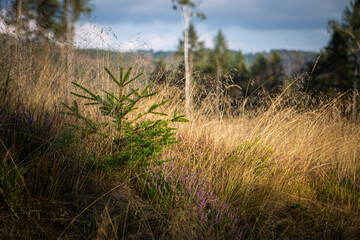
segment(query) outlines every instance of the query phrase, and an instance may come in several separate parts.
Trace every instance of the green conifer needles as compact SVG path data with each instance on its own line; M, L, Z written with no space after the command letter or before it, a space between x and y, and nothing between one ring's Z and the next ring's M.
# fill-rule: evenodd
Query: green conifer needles
M149 159L155 157L162 149L165 145L177 142L174 136L176 128L169 127L169 123L174 122L188 122L184 115L180 115L177 110L171 119L161 119L153 120L145 117L146 115L153 114L163 116L167 116L167 114L157 111L159 107L169 102L170 99L151 105L146 112L135 114L129 114L136 110L142 99L149 98L155 96L158 92L149 92L150 84L148 84L142 91L128 87L131 90L125 91L125 87L140 77L142 73L132 78L130 77L132 69L130 67L126 72L121 68L119 80L105 67L106 71L117 86L119 90L116 94L109 91L103 90L103 96L94 93L78 83L72 82L82 93L71 92L71 94L79 98L90 100L83 105L99 105L100 112L109 119L99 123L81 114L79 110L79 105L75 99L72 105L62 104L69 110L63 113L72 116L80 120L80 124L68 124L69 126L86 134L97 134L105 139L109 139L109 133L111 138L107 161L106 166L109 167L114 164L135 163L144 163Z

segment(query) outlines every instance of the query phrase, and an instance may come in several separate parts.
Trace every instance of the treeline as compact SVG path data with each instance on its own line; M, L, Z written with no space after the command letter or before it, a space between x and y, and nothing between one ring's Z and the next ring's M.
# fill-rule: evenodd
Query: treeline
M345 10L341 22L330 20L328 24L328 29L331 35L331 39L321 52L320 60L315 63L315 55L304 56L300 53L294 52L292 57L281 51L273 51L267 54L262 53L246 57L241 51L235 52L229 49L226 37L220 29L214 38L214 49L207 49L204 42L199 39L194 24L190 23L187 29L188 45L188 62L191 77L196 87L213 90L217 94L224 92L229 93L233 97L245 97L259 90L272 93L281 92L289 83L289 75L290 69L297 74L308 73L308 76L303 75L303 80L296 91L310 95L324 95L334 97L346 92L352 98L353 106L353 113L358 108L357 103L359 86L358 82L360 61L360 0L352 0ZM74 24L82 14L87 14L91 12L90 0L16 0L12 1L1 1L0 6L7 28L14 31L16 36L26 37L26 33L32 39L36 37L52 39L72 45L74 33ZM179 65L170 69L163 57L159 57L152 75L154 80L159 82L168 81L172 78L185 80L184 51L185 34L179 41L176 57L181 60ZM179 4L192 6L189 1L179 1ZM66 61L70 61L71 56L68 52Z
M92 8L89 3L90 0L41 0L43 1L35 0L6 0L0 2L0 9L2 13L2 17L9 32L14 34L19 37L21 35L21 39L32 38L30 39L39 38L43 38L61 41L66 41L72 44L73 40L75 22L84 14L91 14Z
M321 52L321 56L312 75L312 78L309 83L309 90L315 94L324 94L336 96L338 93L352 90L359 90L357 82L359 77L358 75L360 46L360 0L353 0L343 13L343 17L341 21L330 20L328 23L328 30L331 35L331 37L326 47ZM308 73L312 71L313 66L309 62L307 69Z
M360 0L352 0L343 13L341 21L330 20L328 23L328 31L330 32L331 36L330 40L325 48L321 52L321 56L315 68L310 64L308 64L307 72L311 72L312 73L306 84L307 91L313 95L321 95L330 96L333 98L344 96L347 100L352 102L351 116L353 120L357 119L360 106L359 101L359 92L360 88L358 83L359 79L360 57Z
M308 54L304 56L299 52L293 51L292 56L274 50L268 54L263 53L251 55L246 58L241 51L236 52L229 50L226 38L220 29L214 39L214 49L206 49L204 42L200 41L193 23L189 27L189 59L190 71L195 84L208 89L212 86L218 93L224 90L224 85L230 82L242 90L229 91L236 97L240 96L245 97L258 90L265 90L262 92L278 92L283 90L294 80L299 79L295 89L297 93L309 96L317 95L335 97L342 95L352 99L353 117L358 109L359 86L358 82L360 63L360 0L352 0L344 12L341 22L330 20L328 24L328 30L331 35L330 42L318 53ZM159 72L166 72L159 80L165 82L173 70L166 66L164 58L160 57L157 63L154 76L159 76ZM180 39L176 57L182 58L184 39ZM184 65L180 64L177 69L184 70ZM320 56L317 62L317 56Z
M189 29L189 60L190 70L193 79L198 87L213 88L216 92L224 91L225 85L237 85L230 91L232 96L247 95L245 94L261 88L270 91L276 91L281 88L284 76L284 70L279 52L275 51L265 55L264 53L257 54L251 66L248 63L248 59L241 51L235 52L228 48L228 43L225 36L220 29L214 39L214 49L205 48L205 43L199 40L194 24L190 24ZM155 70L153 74L154 78L159 82L170 81L173 76L174 69L169 68L165 60L164 55L160 55L156 63ZM182 60L177 67L177 79L184 79L184 65ZM175 54L177 59L183 59L183 38L179 40L178 50Z
M243 53L244 57L244 63L250 68L261 53L267 59L272 53L276 52L280 55L281 61L285 74L290 74L299 73L303 72L306 67L308 63L314 63L317 58L319 54L318 52L310 51L297 50L279 49L270 50L270 51ZM159 60L162 56L166 61L172 61L174 54L177 54L179 52L169 51L165 51L141 50L136 51L145 54L147 54L152 57ZM230 50L231 53L235 58L239 51L235 51L231 49ZM207 48L206 51L211 51L211 49ZM96 54L96 49L94 50Z

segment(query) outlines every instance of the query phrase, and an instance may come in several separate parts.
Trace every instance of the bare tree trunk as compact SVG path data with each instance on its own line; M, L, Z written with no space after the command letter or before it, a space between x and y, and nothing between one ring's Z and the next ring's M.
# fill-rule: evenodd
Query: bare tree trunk
M73 50L74 42L74 33L75 15L74 13L75 9L75 0L67 0L70 1L69 6L71 6L71 11L73 12L70 12L71 16L70 15L68 20L69 22L69 23L67 31L68 52L69 71L71 73L72 73L72 66L74 63L74 48ZM71 77L73 75L70 75L70 76Z
M69 52L71 33L71 15L70 11L71 7L70 8L71 2L71 0L64 0L65 15L66 33L65 32L66 36L65 38L66 40L66 44L67 48L66 53L66 69L68 72L69 58Z
M75 9L76 7L75 0L71 0L72 4L72 10L73 12L71 16L71 23L70 21L71 26L70 27L69 38L71 45L71 47L73 47L74 41L74 28L76 19L75 18L75 13L74 13L76 9Z
M187 118L191 118L192 112L192 82L190 76L189 66L188 49L189 36L188 35L189 27L190 15L188 11L187 7L184 3L182 6L182 10L184 23L185 32L184 47L184 54L185 74L185 92L186 106L185 104L186 114Z
M71 79L71 68L70 70L71 62L71 55L70 57L71 51L71 5L72 0L64 0L65 21L66 32L65 33L65 60L65 82L63 83L62 84L65 96L68 96L67 91L68 93L70 85Z
M192 113L191 112L192 110L194 98L194 91L193 93L194 88L193 75L192 76L193 70L193 54L191 46L188 50L189 54L189 60L188 58L189 63L189 67L190 81L191 81L190 86L190 113L189 117Z
M20 42L21 23L22 9L22 0L18 0L17 7L17 11L16 28L16 36L17 40L15 46L15 52L17 55Z
M15 57L18 58L17 70L20 74L21 69L20 64L22 62L21 59L21 51L19 51L19 50L21 43L21 26L22 8L22 0L18 0L17 5L17 11L16 28L16 33L15 50Z
M189 50L188 48L189 57L188 62L189 60L189 71L191 75L193 72L193 53L191 47Z
M216 95L215 108L215 112L216 118L221 118L220 113L220 103L221 87L221 70L218 66L217 68L216 85Z
M357 118L357 108L356 103L357 103L356 99L357 91L357 79L359 76L360 71L359 70L360 65L359 58L359 53L356 53L355 58L355 66L354 77L353 88L352 105L352 119L354 122Z
M19 39L19 36L21 28L21 24L22 8L22 0L18 0L17 7L17 13L16 28L16 35Z
M6 14L9 14L10 9L8 0L5 0L5 7L4 7ZM6 24L6 33L10 33L10 29L9 24ZM4 16L6 16L5 14Z

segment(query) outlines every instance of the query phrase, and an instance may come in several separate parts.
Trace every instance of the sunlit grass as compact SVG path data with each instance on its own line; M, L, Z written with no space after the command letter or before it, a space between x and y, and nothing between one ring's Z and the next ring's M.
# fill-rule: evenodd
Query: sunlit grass
M165 163L134 167L118 166L110 172L104 170L100 165L106 158L105 143L92 136L82 136L67 130L64 122L76 121L59 114L63 110L61 102L72 103L70 92L75 90L69 82L73 81L94 91L111 88L112 84L102 67L106 66L116 75L119 67L133 67L135 74L145 71L144 76L131 87L135 88L147 85L153 66L151 60L135 55L119 55L119 59L108 59L105 54L94 58L76 53L71 64L71 74L67 72L59 49L28 43L16 54L11 47L1 48L0 63L1 67L0 86L4 95L6 79L10 76L9 84L6 88L6 101L1 103L1 165L2 192L0 204L1 234L10 237L39 236L45 238L96 238L100 239L177 238L188 239L195 238L294 239L338 239L344 237L352 239L360 236L360 124L346 119L338 103L348 104L340 98L317 106L305 107L302 101L289 104L287 93L275 98L268 98L260 109L232 111L225 97L222 116L214 116L214 94L198 101L190 123L176 123L178 144L167 147L157 159L149 159L149 163L160 160ZM176 111L184 112L184 96L182 88L172 84L155 85L151 88L160 92L156 98L141 102L138 111L142 112L155 103L170 98L170 102L160 110L171 115ZM82 114L102 119L96 107L85 110ZM51 131L46 128L51 121Z

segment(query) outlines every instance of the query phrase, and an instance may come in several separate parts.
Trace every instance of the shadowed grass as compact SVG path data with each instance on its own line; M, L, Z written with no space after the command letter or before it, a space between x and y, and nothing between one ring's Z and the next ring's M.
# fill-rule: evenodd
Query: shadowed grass
M112 69L133 66L136 74L146 70L144 76L131 87L140 88L146 85L153 67L151 61L135 55L119 54L119 61L114 61L101 56L94 58L78 53L72 64L74 70L68 80L61 59L61 51L29 43L32 48L24 44L21 54L14 54L10 48L2 48L0 58L0 88L2 95L9 78L6 94L0 96L8 100L1 104L0 135L0 174L1 182L0 213L1 235L10 238L32 238L95 239L181 239L208 238L259 239L355 239L360 237L360 122L350 122L342 113L351 107L342 97L313 106L304 107L302 99L294 103L295 97L285 94L272 98L268 96L259 108L251 110L245 102L236 114L225 97L221 99L224 103L222 116L214 116L214 93L205 93L196 103L196 108L190 123L173 125L178 128L177 136L178 144L166 147L157 159L148 160L165 164L135 167L119 166L107 173L101 165L107 154L108 142L99 142L99 138L74 134L64 126L64 122L75 121L57 113L63 110L59 103L72 101L69 92L74 90L68 82L75 81L95 92L111 88L110 81L103 70L104 64ZM154 85L151 89L159 92L156 98L143 101L133 116L148 109L155 103L171 98L168 104L160 107L159 111L172 115L176 111L184 112L184 91L175 84ZM103 118L94 106L81 113L100 122Z

